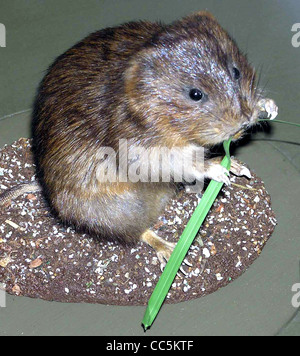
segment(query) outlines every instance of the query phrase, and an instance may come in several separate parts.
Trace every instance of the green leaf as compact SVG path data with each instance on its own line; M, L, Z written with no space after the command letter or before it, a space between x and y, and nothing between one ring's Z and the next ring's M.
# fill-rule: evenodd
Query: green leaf
M277 120L276 118L276 120L264 119L259 119L258 121L260 122L267 121L271 122L287 124L287 125L291 125L295 126L300 127L300 124L295 123L281 120Z
M223 183L217 182L212 180L208 186L193 214L187 224L169 260L166 265L164 270L149 300L147 308L142 322L145 331L151 326L159 311L164 301L174 279L191 245L203 222L223 185ZM230 170L230 157L229 148L231 139L223 143L226 155L220 164L227 169Z

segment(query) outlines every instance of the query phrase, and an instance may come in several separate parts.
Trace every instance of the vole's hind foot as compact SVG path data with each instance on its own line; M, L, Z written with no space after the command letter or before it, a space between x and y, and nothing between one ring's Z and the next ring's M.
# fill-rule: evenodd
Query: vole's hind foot
M274 100L267 98L265 99L263 99L259 100L257 105L260 112L266 113L268 119L273 120L278 114L278 108Z
M169 242L164 240L151 230L148 229L142 234L141 239L144 243L145 242L153 248L156 252L158 259L160 263L160 267L162 271L165 267L176 245L176 243ZM187 274L184 270L182 265L179 270L185 275ZM191 264L185 259L183 263L186 265L191 266Z

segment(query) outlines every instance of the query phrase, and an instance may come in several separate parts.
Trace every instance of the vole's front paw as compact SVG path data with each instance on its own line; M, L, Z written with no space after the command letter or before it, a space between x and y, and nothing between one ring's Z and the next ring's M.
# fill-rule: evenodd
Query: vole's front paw
M213 163L215 164L211 164L207 170L205 176L208 178L215 180L215 181L223 183L228 186L230 185L229 172L227 169L219 164Z
M265 99L263 99L259 100L257 105L258 107L258 111L267 113L267 118L271 120L275 119L275 118L278 114L278 108L274 100L267 98Z

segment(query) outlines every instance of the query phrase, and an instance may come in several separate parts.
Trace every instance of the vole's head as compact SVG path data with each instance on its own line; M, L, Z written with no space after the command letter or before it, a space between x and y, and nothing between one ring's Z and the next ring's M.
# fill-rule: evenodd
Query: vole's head
M125 76L125 85L129 110L140 119L146 129L174 145L184 142L190 142L202 145L211 145L219 143L232 136L236 139L240 137L244 130L256 121L255 112L255 107L257 100L254 69L249 65L246 58L239 50L236 44L209 13L202 12L183 19L168 26L140 51L131 62Z

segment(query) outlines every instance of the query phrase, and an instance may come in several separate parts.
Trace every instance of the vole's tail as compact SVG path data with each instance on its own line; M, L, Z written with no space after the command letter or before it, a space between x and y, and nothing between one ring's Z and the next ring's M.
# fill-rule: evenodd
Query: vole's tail
M41 186L36 182L28 183L26 183L17 185L4 191L0 196L0 206L4 205L11 200L16 198L25 193L33 193L41 191Z

